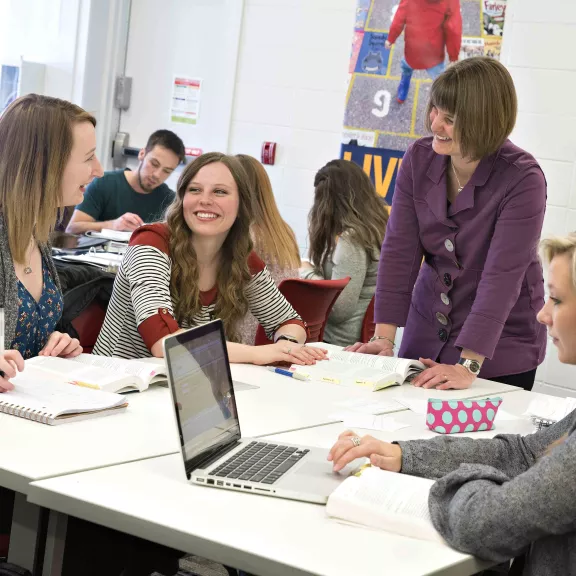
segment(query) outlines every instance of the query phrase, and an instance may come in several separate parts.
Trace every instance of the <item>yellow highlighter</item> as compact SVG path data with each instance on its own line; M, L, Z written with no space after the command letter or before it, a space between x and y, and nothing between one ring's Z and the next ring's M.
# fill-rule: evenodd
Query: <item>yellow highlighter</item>
M93 384L81 381L80 381L74 380L76 381L69 381L70 384L82 387L98 390L100 390L100 386Z
M355 476L360 477L364 471L372 466L370 463L366 463L358 468L353 474Z

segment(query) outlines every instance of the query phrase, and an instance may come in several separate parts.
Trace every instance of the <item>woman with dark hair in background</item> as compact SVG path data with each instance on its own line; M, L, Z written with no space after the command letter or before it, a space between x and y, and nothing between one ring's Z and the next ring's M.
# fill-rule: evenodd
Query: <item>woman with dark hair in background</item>
M309 216L310 264L306 264L301 273L301 277L307 279L340 279L349 276L351 280L334 304L325 329L324 340L329 343L344 346L359 340L364 316L375 291L379 257L388 219L388 211L384 202L378 195L370 179L358 165L344 160L333 160L319 170L314 181L315 190L314 203Z

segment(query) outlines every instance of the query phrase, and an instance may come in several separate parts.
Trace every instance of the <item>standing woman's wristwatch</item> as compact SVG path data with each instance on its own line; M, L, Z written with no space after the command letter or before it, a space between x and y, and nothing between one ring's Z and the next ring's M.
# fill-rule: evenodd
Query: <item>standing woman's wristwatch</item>
M458 364L464 366L473 376L478 376L481 368L481 364L477 360L461 358L458 362Z

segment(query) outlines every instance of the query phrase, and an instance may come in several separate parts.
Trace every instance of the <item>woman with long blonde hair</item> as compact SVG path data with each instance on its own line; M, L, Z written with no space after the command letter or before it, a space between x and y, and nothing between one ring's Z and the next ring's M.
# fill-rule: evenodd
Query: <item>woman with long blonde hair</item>
M251 234L254 245L254 250L265 263L274 281L278 286L283 279L298 277L298 269L301 263L298 245L293 230L282 218L277 206L269 177L263 165L254 157L247 155L240 154L235 157L240 161L247 175L250 188L252 192L253 219L251 226ZM256 318L248 312L240 328L241 341L246 344L253 344L258 323Z
M141 227L133 235L117 276L104 324L94 350L96 354L133 358L152 356L161 357L163 338L180 330L206 323L219 317L223 322L227 338L230 361L263 364L281 361L300 364L309 364L325 357L325 352L305 347L306 331L304 323L278 290L264 264L254 251L250 231L252 208L252 196L245 171L236 157L218 153L210 153L200 156L185 168L178 182L176 198L168 210L166 222ZM249 310L257 317L275 344L257 347L239 344L238 326Z
M490 439L477 439L442 434L433 439L386 443L370 436L359 437L352 431L344 432L330 451L329 457L336 472L357 458L369 457L372 465L389 471L435 479L428 500L429 511L435 527L449 545L460 551L494 562L506 562L515 557L509 573L518 576L549 576L574 574L576 563L576 487L572 481L576 472L576 410L554 425L528 436L503 434ZM544 240L541 244L543 258L549 265L548 283L549 297L537 317L558 350L558 358L563 364L576 365L576 233L563 237Z
M4 353L0 355L0 392L14 388L8 379L24 368L23 360L38 355L73 357L83 352L78 340L54 330L62 314L63 302L58 276L52 258L48 239L57 222L60 210L65 206L81 202L85 188L94 178L102 174L102 168L95 154L95 129L96 121L92 115L72 103L55 98L30 94L13 101L0 118L0 273L3 281L0 286L0 305L4 310Z

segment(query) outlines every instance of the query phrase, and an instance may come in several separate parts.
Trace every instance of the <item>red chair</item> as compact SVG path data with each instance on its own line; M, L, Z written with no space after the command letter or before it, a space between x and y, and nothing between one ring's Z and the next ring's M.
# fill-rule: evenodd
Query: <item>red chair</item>
M339 295L349 282L351 277L337 280L318 280L286 279L280 283L279 290L307 324L309 332L308 342L317 342L322 341L327 320L333 306ZM255 345L263 345L272 343L266 336L264 329L259 324L255 339Z
M104 321L106 310L99 302L95 300L74 319L72 321L72 325L78 334L79 341L83 348L83 352L88 354L92 352Z
M375 297L373 296L366 311L363 321L361 331L361 342L367 343L374 334L375 332L374 311L375 301Z

